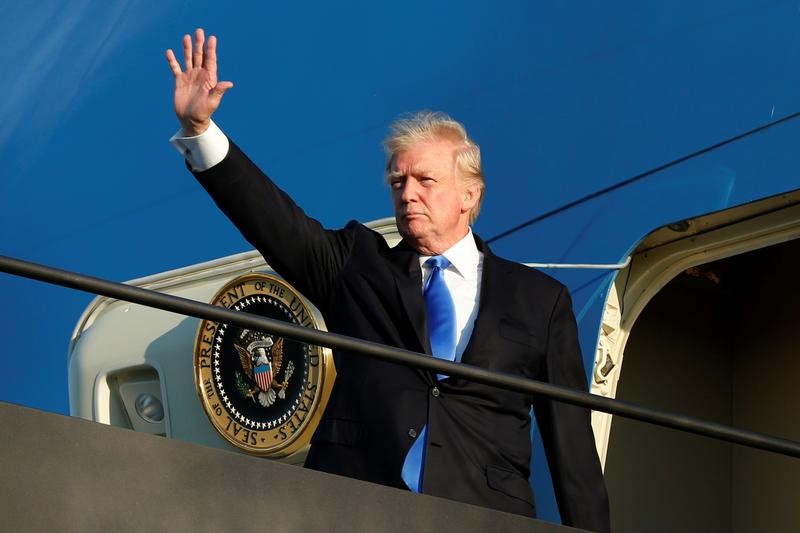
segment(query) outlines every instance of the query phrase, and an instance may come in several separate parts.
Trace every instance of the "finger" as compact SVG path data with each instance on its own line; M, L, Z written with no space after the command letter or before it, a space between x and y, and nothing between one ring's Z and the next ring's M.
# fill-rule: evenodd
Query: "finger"
M233 87L233 83L229 81L224 81L218 83L211 91L212 95L217 96L215 97L221 98L224 93L229 89Z
M192 59L192 43L190 35L186 34L183 38L183 48L185 67L187 71L193 67Z
M212 78L216 78L217 72L217 58L216 54L217 38L213 35L208 38L206 52L204 59L203 67L208 70Z
M204 37L204 33L202 28L198 28L195 33L195 44L193 56L193 66L198 68L203 66L203 53Z
M218 106L221 99L225 92L233 86L233 82L225 81L219 83L210 91L209 98L212 101L215 108Z
M181 68L178 62L172 49L168 49L166 52L166 58L170 68L173 74L177 77L182 73Z
M227 81L222 81L217 84L212 90L216 92L221 95L226 91L234 86L233 82Z

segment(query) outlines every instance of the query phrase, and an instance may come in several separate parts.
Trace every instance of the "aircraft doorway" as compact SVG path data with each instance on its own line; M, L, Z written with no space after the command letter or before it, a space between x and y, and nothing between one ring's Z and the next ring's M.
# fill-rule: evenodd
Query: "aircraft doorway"
M683 269L651 297L631 323L624 345L624 371L619 353L619 370L614 387L618 399L800 441L800 275L800 239L790 240ZM606 434L605 472L611 499L614 531L733 531L794 531L800 521L800 460L616 417Z

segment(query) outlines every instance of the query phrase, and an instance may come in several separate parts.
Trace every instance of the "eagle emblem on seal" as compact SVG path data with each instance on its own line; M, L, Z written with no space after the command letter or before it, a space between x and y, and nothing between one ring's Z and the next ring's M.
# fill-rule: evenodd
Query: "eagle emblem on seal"
M238 353L242 369L249 382L246 388L245 396L265 407L273 405L277 399L285 399L285 391L294 370L294 365L291 360L287 366L282 381L277 378L281 370L283 359L284 339L279 337L275 341L273 336L245 330L240 337L246 347L234 342L234 347Z

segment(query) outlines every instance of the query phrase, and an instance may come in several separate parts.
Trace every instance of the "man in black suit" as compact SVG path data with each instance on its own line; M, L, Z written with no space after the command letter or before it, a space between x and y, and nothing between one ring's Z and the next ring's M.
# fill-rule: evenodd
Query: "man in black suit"
M353 221L341 230L327 230L305 213L245 156L209 119L231 83L216 80L216 39L197 31L194 40L184 35L184 71L170 49L166 56L176 79L175 107L182 129L173 139L214 201L275 269L309 298L323 314L331 331L582 390L587 388L568 291L561 284L539 272L495 256L469 228L479 208L484 186L478 147L467 136L462 126L443 114L423 113L395 123L387 145L387 171L401 243L390 249L381 236ZM539 423L564 523L598 531L609 530L607 493L595 448L588 410L367 358L337 353L338 376L325 414L312 440L306 467L525 515L536 516L529 480L531 404Z

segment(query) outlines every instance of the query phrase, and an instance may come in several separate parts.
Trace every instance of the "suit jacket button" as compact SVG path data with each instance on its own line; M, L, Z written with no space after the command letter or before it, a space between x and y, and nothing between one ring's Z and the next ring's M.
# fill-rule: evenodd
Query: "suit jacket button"
M433 387L431 394L435 397L439 397L440 395L440 389L439 391L438 387Z
M408 435L412 438L416 438L417 437L417 433L415 429L414 428L410 428L408 431Z

